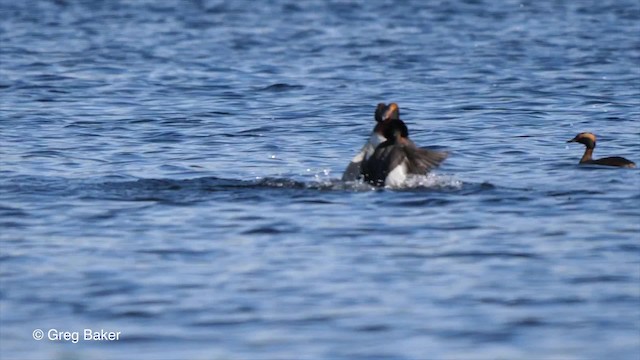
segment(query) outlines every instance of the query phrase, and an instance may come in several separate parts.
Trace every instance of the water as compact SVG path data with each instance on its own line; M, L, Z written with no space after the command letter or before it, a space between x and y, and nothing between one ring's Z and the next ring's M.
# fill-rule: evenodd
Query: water
M107 1L1 1L0 6L0 240L0 351L3 359L139 359L498 359L639 359L640 347L640 172L636 170L577 167L583 145L565 143L583 130L598 134L596 157L618 155L640 163L640 4L636 1L401 1ZM440 169L400 190L374 190L365 185L340 183L341 173L371 132L376 103L396 101L416 143L452 152ZM119 341L33 341L33 329L81 332L86 328L122 332Z

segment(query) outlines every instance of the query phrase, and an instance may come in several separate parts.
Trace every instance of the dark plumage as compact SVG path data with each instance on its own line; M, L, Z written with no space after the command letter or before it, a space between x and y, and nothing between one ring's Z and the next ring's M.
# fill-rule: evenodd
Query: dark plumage
M367 182L377 186L398 186L406 179L406 175L411 174L423 175L440 164L447 157L447 153L417 147L408 137L408 129L406 125L402 120L394 119L388 123L384 131L384 135L387 140L381 144L377 146L373 154L366 160L362 163L362 174Z
M572 139L566 142L576 142L584 144L586 148L584 153L579 163L580 164L598 165L631 168L637 167L635 163L625 158L616 156L614 157L609 157L598 159L592 159L593 153L596 146L596 136L593 134L588 132L584 132L577 135Z

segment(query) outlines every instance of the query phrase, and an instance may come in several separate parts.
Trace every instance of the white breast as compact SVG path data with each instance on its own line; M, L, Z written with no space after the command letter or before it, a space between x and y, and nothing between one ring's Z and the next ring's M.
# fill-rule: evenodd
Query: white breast
M407 161L406 158L401 164L397 166L389 173L385 179L385 186L390 187L402 187L406 180L408 172Z

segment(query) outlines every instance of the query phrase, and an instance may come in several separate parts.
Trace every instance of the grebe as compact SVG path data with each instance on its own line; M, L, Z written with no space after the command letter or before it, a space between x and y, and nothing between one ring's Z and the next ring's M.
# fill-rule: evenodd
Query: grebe
M593 134L588 132L584 132L577 135L572 139L566 142L576 142L584 144L586 147L585 152L580 160L579 164L585 164L609 166L630 168L634 168L637 164L625 158L616 156L614 157L609 157L598 159L592 159L593 152L596 146L596 136Z

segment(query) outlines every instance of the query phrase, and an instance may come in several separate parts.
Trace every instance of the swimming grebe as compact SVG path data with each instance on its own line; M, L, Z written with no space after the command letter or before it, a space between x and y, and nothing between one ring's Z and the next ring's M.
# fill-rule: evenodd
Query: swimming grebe
M378 145L385 141L386 139L383 134L385 128L389 121L396 119L399 119L399 107L395 102L388 105L379 102L375 111L374 116L377 123L372 132L368 140L357 155L353 158L344 172L342 177L342 181L356 181L361 175L361 170L362 162L370 157L373 153Z
M576 142L584 144L586 147L585 152L580 161L579 164L587 164L620 167L633 168L636 166L634 162L622 157L609 157L598 159L592 159L593 152L596 146L596 136L593 134L588 132L584 132L577 135L572 139L566 142Z
M405 182L407 175L412 174L424 175L430 170L438 166L441 162L445 160L448 154L443 152L419 148L409 139L408 129L406 125L402 120L394 119L388 123L384 130L383 134L387 140L376 147L374 153L362 163L362 174L367 182L377 186L385 186L396 187L400 186Z

